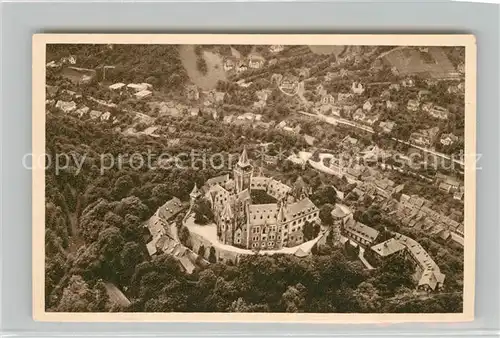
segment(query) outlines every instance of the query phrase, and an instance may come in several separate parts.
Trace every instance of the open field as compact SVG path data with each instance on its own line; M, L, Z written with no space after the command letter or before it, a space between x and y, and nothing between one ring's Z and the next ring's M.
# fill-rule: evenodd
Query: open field
M441 47L428 47L427 52L414 48L397 48L386 54L383 59L390 67L395 67L401 75L428 74L432 77L437 79L454 78L458 76L454 67Z

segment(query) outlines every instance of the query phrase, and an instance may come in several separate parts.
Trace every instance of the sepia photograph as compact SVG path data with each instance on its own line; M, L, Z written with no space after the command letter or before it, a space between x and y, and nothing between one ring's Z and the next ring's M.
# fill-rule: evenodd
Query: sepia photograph
M33 151L29 160L33 174L33 307L35 319L61 321L191 321L360 322L447 321L473 320L474 299L475 201L475 115L476 47L473 35L159 35L39 34L33 37Z

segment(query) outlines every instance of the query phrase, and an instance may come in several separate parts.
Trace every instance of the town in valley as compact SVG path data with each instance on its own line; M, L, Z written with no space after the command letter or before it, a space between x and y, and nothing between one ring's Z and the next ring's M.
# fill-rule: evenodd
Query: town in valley
M296 312L319 313L463 313L464 209L465 47L412 46L199 45L48 44L46 54L46 153L56 157L66 153L82 161L68 162L61 168L46 168L45 295L46 312Z

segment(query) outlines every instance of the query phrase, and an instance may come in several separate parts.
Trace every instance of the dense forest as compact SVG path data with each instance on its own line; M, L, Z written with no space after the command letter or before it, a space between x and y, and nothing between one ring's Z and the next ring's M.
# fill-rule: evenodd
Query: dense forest
M388 262L375 271L367 271L350 251L332 244L317 248L313 256L306 258L291 256L248 256L236 266L214 263L205 268L197 268L191 276L182 271L175 259L164 254L150 259L144 246L147 240L142 224L160 205L174 195L186 201L194 181L200 185L215 173L210 170L181 170L173 168L158 170L109 169L102 174L98 169L99 154L145 151L144 140L128 138L109 131L105 127L58 114L49 114L47 118L47 153L63 152L86 155L81 172L76 173L77 167L71 166L56 175L54 168L47 169L46 240L46 306L49 311L228 311L252 312L275 311L311 312L461 312L461 296L456 292L434 295L424 299L412 294L411 267L404 261ZM319 191L313 198L319 204L327 206L333 193L323 186L325 177L312 171L304 174L305 180ZM103 286L105 282L115 283L133 303L124 309L110 301ZM221 144L232 144L220 141L225 133L220 132L222 125L208 125L205 135L213 137L211 149L218 150ZM284 179L296 177L296 168L283 164L282 173ZM158 152L167 149L161 140L147 142L147 147ZM201 123L185 124L186 131L194 132L203 127Z

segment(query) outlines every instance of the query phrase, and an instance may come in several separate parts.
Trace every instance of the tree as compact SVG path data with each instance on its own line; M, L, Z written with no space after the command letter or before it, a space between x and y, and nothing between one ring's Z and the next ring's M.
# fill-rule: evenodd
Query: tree
M379 312L381 310L382 298L379 294L377 289L370 283L366 282L362 282L357 288L354 292L354 296L356 299L360 308L362 309L362 312L369 313Z
M208 261L211 263L216 263L217 261L216 255L216 251L214 247L212 246L211 245L210 250Z
M113 188L112 195L118 200L123 198L127 196L128 192L134 187L133 181L130 175L123 175L118 178L115 183Z
M307 292L305 287L299 283L294 286L289 286L283 294L281 300L286 312L302 312L305 304L305 300Z
M124 216L130 214L138 217L139 219L144 220L149 212L148 208L138 197L134 196L130 196L125 198L124 198L116 205L115 209L115 213L123 217Z
M182 243L187 247L191 247L190 237L190 233L188 228L184 226L183 225L180 229L179 235L179 239L181 243Z
M320 219L323 224L329 226L333 225L334 220L332 214L331 214L334 207L332 204L326 203L328 204L325 204L320 207L319 216Z
M393 255L384 261L379 270L379 273L375 276L371 282L379 291L382 296L392 296L396 291L398 289L402 287L413 287L412 275L415 269L412 264L401 255Z
M325 186L316 190L313 194L311 198L311 199L315 205L319 207L327 203L331 204L335 204L336 198L337 196L335 188L331 186Z
M199 249L198 250L198 255L202 257L205 257L205 249L204 245L200 245Z
M269 308L267 304L254 304L248 303L241 297L239 297L239 298L231 303L231 305L228 310L231 312L269 312Z
M198 71L203 75L206 75L208 71L208 67L205 59L202 56L197 59L196 63Z
M210 202L205 198L203 198L196 202L193 208L194 210L195 218L194 218L196 223L199 224L203 225L213 221L214 216L211 207Z
M151 191L151 196L160 202L168 200L171 198L170 189L168 184L157 184Z
M120 265L122 266L122 270L120 278L121 285L128 285L135 271L135 267L146 260L143 248L138 244L134 242L127 242L123 247L120 254Z
M97 283L94 288L90 288L88 284L84 281L82 277L74 274L70 279L67 286L62 293L62 297L56 309L57 312L101 312L105 310L105 305L108 300L108 297L102 283Z
M307 221L304 224L303 230L304 240L307 241L311 240L317 237L321 229L320 225L315 222L311 222Z

